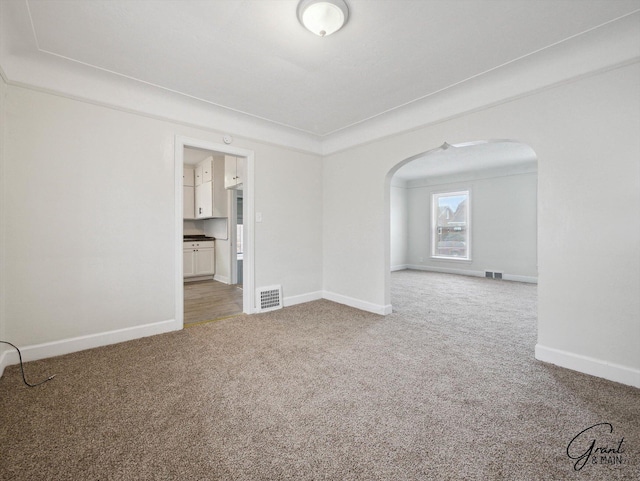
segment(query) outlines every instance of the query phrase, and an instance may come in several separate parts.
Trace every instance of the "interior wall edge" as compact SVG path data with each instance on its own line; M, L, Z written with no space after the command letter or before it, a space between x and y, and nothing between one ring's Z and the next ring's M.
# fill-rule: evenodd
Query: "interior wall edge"
M392 304L383 305L381 304L376 304L366 301L328 291L323 291L323 298L334 302L358 309L376 314L383 315L391 314L392 310Z
M0 353L0 378L2 377L4 370L4 369L8 364L6 358L7 351L6 350Z
M286 307L313 301L322 299L322 291L314 291L316 292L311 292L304 294L297 295L295 296L283 297L283 306Z
M461 275L485 278L485 272L475 270L439 267L427 266L416 264L408 264L404 269L450 274ZM507 281L528 283L537 284L538 282L538 278L534 276L517 275L506 273L502 273L502 281ZM495 279L498 283L499 280Z
M535 349L535 358L540 361L575 371L609 380L634 387L640 388L640 370L599 359L545 346L540 344L536 344Z
M5 182L5 145L6 141L5 137L6 133L6 99L7 83L5 74L0 66L0 219L6 219ZM0 222L0 333L0 340L4 340L6 333L6 314L5 310L6 276L4 267L6 264L6 221ZM0 378L3 374L6 358L6 353L11 347L5 344L0 344Z
M182 329L175 319L140 325L111 331L65 339L39 344L27 346L19 346L24 362L39 360L104 346L169 332ZM0 358L0 374L8 366L18 364L20 359L16 350L10 350L3 353Z

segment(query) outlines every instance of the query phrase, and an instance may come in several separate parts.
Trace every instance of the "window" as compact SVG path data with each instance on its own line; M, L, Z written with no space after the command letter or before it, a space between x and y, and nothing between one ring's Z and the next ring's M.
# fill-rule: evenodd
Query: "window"
M237 224L237 236L236 240L237 250L237 254L243 254L243 224Z
M470 244L469 191L452 192L433 194L432 199L431 252L432 257L439 258L466 260L470 260Z

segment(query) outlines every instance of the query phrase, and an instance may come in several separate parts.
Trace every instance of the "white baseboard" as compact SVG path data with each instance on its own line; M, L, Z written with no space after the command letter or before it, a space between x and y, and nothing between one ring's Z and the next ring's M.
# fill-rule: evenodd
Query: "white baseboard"
M8 350L1 346L5 346L6 348L10 348L10 346L6 345L0 345L0 349L2 349L2 351L0 354L0 377L2 377L4 370L5 366L9 365L6 361L6 357Z
M537 284L539 282L538 281L537 277L529 276L514 275L508 274L503 274L503 280L520 282Z
M27 346L19 346L24 362L48 358L93 348L117 343L177 330L182 328L175 319L115 330L107 332L83 336L40 344ZM4 367L20 363L17 351L11 348L0 353L0 376L4 370Z
M428 266L410 264L406 266L407 269L434 272L480 277L485 277L485 271L480 271L463 269L440 267ZM538 283L537 277L517 275L503 273L503 280L531 283Z
M283 306L286 307L317 300L322 299L322 291L318 291L295 296L285 297L283 299Z
M391 272L403 270L405 270L409 268L409 265L405 264L400 265L392 266L391 265L390 271L391 269Z
M407 268L409 269L416 270L432 272L444 273L461 275L481 277L484 277L484 272L454 268L438 267L419 265L409 264Z
M537 344L535 348L535 358L541 361L553 364L562 367L623 384L635 387L640 389L640 370L590 357L552 348Z
M392 305L380 305L338 294L326 291L323 291L323 298L334 302L377 314L384 315L389 315L392 311Z
M213 280L226 284L230 284L230 279L228 276L214 275Z
M211 275L204 275L206 276L201 276L185 277L182 281L186 283L190 282L194 282L206 280L211 280L215 278Z

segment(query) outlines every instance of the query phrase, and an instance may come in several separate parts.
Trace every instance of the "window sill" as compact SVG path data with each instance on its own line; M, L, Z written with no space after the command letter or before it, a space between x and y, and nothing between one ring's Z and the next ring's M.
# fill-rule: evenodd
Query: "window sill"
M447 262L452 261L460 263L468 263L468 264L472 263L472 259L470 258L447 257L437 256L430 256L430 259L435 261L439 261L440 262L445 261Z

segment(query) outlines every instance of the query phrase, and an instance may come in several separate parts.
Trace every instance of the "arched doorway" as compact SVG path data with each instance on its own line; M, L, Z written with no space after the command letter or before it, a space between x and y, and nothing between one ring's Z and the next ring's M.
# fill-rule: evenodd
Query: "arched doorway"
M537 283L537 157L531 146L511 140L470 141L453 145L446 143L439 147L405 159L390 170L386 178L385 192L388 211L389 232L387 237L385 289L386 300L393 305L391 294L391 271L410 269ZM458 211L446 203L455 199L461 200L464 193L466 199ZM468 217L462 220L458 214L464 210ZM434 205L435 199L440 199L440 208Z

